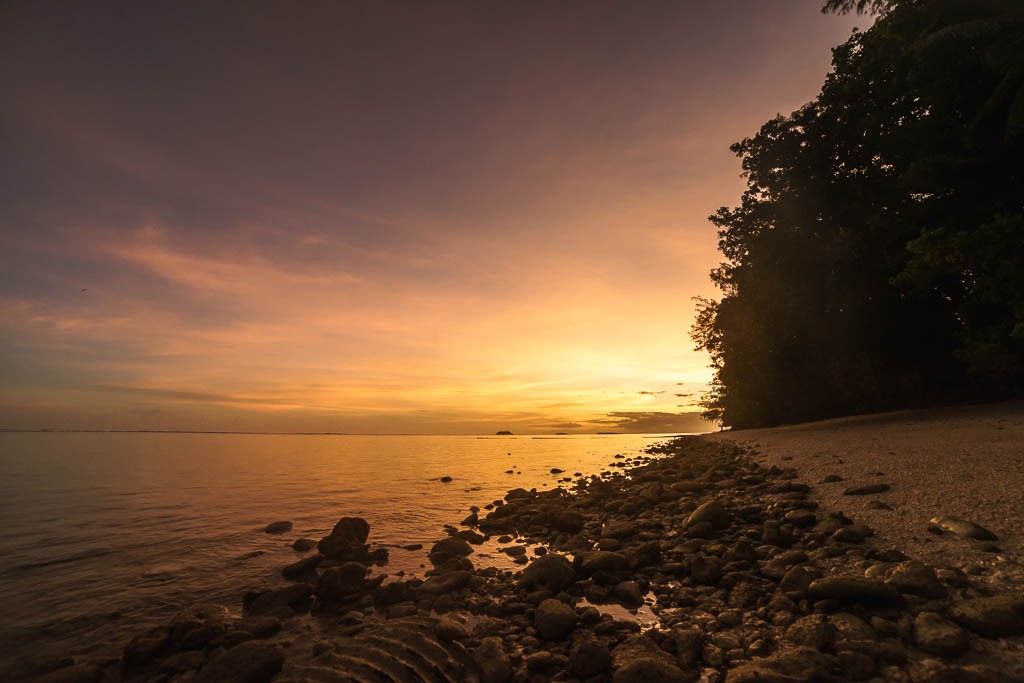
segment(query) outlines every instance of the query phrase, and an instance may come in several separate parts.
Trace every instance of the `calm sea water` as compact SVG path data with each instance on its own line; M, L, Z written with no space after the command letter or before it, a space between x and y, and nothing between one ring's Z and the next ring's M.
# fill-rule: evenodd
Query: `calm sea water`
M5 658L117 654L127 639L146 626L160 622L179 609L198 602L216 602L239 609L244 591L280 583L279 568L303 556L289 548L294 538L321 538L341 516L364 516L370 523L372 544L428 544L445 536L441 525L459 523L471 505L484 505L516 486L545 488L558 485L550 468L593 474L607 468L615 454L635 455L659 439L653 436L479 437L47 433L1 433L0 442L0 666ZM423 572L424 553L393 549L387 571ZM294 531L279 536L265 534L262 527L276 520L292 520ZM499 565L508 559L486 548L474 559ZM445 475L453 477L451 484L437 481Z

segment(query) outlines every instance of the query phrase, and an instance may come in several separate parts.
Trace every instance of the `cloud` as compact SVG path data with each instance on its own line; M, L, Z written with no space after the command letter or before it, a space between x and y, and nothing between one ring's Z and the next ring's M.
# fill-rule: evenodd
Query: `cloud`
M189 403L202 403L218 405L255 406L276 407L293 407L301 404L279 397L271 397L249 396L207 392L158 388L125 386L107 385L93 385L88 388L103 392L152 399L152 400Z
M619 411L609 413L604 417L585 421L605 427L612 427L617 431L636 433L706 432L714 430L714 425L701 417L700 413L696 412L679 413L657 412L636 412Z
M648 395L653 396L665 393L665 391L648 391L644 390L646 391L642 391L636 392L640 395Z

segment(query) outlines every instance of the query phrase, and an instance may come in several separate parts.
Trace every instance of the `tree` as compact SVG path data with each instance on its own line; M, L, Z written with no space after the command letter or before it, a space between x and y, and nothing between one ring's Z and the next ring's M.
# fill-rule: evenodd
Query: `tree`
M731 147L741 160L748 187L738 207L720 209L711 219L718 227L724 261L710 276L723 293L721 301L699 300L693 340L711 354L716 381L704 404L708 414L736 427L770 424L918 403L924 400L1017 391L1023 386L1021 264L1006 261L1020 253L1022 202L1019 137L1015 133L1013 77L1023 30L1000 2L965 10L964 3L921 0L873 4L884 11L873 27L833 50L833 69L817 99L790 115L767 122L757 134ZM999 30L952 30L959 25L994 17ZM838 1L825 7L866 9ZM996 135L979 121L999 122Z

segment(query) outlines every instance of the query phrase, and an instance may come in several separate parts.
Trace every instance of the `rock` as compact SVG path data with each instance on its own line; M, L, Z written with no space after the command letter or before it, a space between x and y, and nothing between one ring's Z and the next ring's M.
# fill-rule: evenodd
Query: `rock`
M795 645L808 647L820 651L824 651L830 648L835 640L837 631L836 627L822 615L815 615L802 617L789 626L784 635L784 640Z
M104 679L105 675L104 669L97 665L83 662L59 668L47 674L37 678L33 678L33 683L98 683Z
M505 683L512 677L513 671L511 662L504 650L501 638L491 636L483 638L480 645L473 653L473 658L481 672L480 683Z
M439 478L439 481L443 483L449 483L453 481L453 477L446 475Z
M611 572L623 570L629 568L629 560L623 555L619 553L610 551L592 551L582 553L576 556L574 563L579 571L587 576L599 571L606 571Z
M836 630L836 641L872 641L877 639L877 634L870 624L863 619L849 612L840 612L830 616L829 620Z
M835 474L830 474L832 475L827 475L820 480L820 483L833 483L843 481L843 477L839 475Z
M817 522L817 518L815 514L808 510L798 509L785 514L784 519L795 527L802 528L808 527L813 525Z
M933 569L918 561L906 561L896 565L885 582L892 586L902 593L926 598L937 599L947 597L947 592L938 579Z
M444 561L454 557L466 557L474 552L472 546L465 540L461 538L453 536L440 540L433 545L428 556L431 562L435 565L443 563Z
M290 521L279 521L268 524L264 529L267 534L281 534L292 530L294 524Z
M721 577L722 573L721 562L715 557L711 556L709 557L698 555L692 558L690 565L690 575L694 582L703 585L717 585Z
M849 603L865 605L899 607L904 605L906 601L894 587L881 582L862 577L841 576L821 578L813 581L808 588L808 596L812 601L829 600L836 600L842 603Z
M811 568L802 565L798 565L789 569L783 576L778 586L779 590L785 594L792 593L801 595L805 594L813 581L818 578L819 573Z
M951 516L943 516L930 518L930 523L940 528L958 535L976 540L989 541L994 541L999 539L994 533L983 527L972 522Z
M282 570L283 577L287 579L295 579L308 576L315 573L317 568L324 558L318 554L307 557L292 564L285 566Z
M297 611L303 611L307 608L310 598L313 593L313 587L306 583L300 583L280 589L267 591L254 596L247 606L246 611L255 615L270 613L284 607Z
M740 539L729 549L723 557L723 561L727 563L740 561L753 562L758 559L758 554L752 542L746 539Z
M581 679L585 679L605 673L611 665L611 654L608 648L595 640L584 639L575 644L570 651L569 660L569 670L571 674Z
M998 638L1019 635L1024 635L1024 593L1020 593L962 600L951 605L947 611L951 619L959 625L987 638Z
M558 600L552 599L546 599L537 606L534 616L534 625L541 637L547 640L561 640L568 636L575 628L576 614L573 608Z
M881 510L885 510L890 511L894 509L889 505L884 502L877 500L870 500L866 505L866 509Z
M281 630L281 620L270 616L251 616L238 620L235 624L235 630L251 635L255 639L271 637Z
M435 625L433 631L438 638L444 641L451 642L464 639L469 637L469 632L467 628L464 624L449 616L444 616Z
M644 601L640 586L634 581L624 581L615 585L613 592L626 606L637 607L643 605Z
M536 559L522 571L519 577L519 585L527 590L539 587L547 589L554 593L564 590L575 582L576 576L571 564L565 556L553 552Z
M142 669L158 661L161 654L167 651L170 645L171 628L167 626L156 626L136 635L126 645L122 655L122 671L132 671Z
M370 526L364 519L355 517L346 517L339 520L330 534L318 542L318 549L326 557L336 559L357 559L366 552L366 541L369 534Z
M306 538L300 538L293 542L292 549L298 552L305 552L317 546L317 541Z
M235 646L215 657L202 667L194 678L192 683L267 683L280 672L284 661L284 650L280 645L262 641L248 641Z
M170 641L173 650L180 651L199 650L205 648L210 642L223 634L226 629L224 621L228 611L220 605L206 605L200 604L188 608L176 614L169 624L171 628Z
M920 612L914 620L913 625L913 631L914 641L918 647L925 652L936 656L947 657L957 657L965 653L969 646L969 640L967 634L963 629L948 621L938 614L933 612Z
M707 502L701 505L691 513L686 522L685 527L689 529L691 527L702 522L706 522L710 524L712 528L718 530L726 528L729 524L731 520L731 514L720 501L716 499Z
M807 647L799 647L779 652L769 657L756 659L728 671L724 683L823 683L834 680L831 674L831 661L827 655Z
M553 668L558 664L558 660L552 652L544 650L542 650L529 655L524 658L524 663L529 671L536 672L541 672Z
M366 568L358 562L347 562L337 567L328 568L319 578L314 589L314 593L319 601L326 604L332 604L343 601L359 592L365 586Z
M746 663L728 671L725 678L725 683L806 683L810 679L786 674L775 670L763 664L755 663Z
M686 683L691 680L676 664L676 660L649 638L637 635L628 638L620 643L613 651L613 666L614 670L613 683Z
M860 533L859 533L851 527L843 527L836 530L831 536L832 540L838 543L858 543L864 540L864 536Z
M675 655L677 664L684 669L694 668L700 660L704 638L703 632L696 628L674 628L667 634L662 644L662 648Z
M878 483L847 488L843 493L845 495L867 495L885 492L891 489L890 484Z
M613 679L613 683L689 683L691 679L678 667L662 659L644 657L632 661L616 670Z
M418 591L430 595L444 595L463 588L469 581L472 576L471 571L461 570L455 570L431 577L418 587Z
M582 514L573 510L560 510L549 513L549 522L550 526L559 531L574 533L580 531L583 527L585 520Z

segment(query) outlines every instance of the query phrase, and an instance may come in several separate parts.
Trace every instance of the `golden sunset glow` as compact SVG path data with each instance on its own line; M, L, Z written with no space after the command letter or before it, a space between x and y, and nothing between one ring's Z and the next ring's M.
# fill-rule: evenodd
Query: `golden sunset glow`
M190 39L188 54L145 42L150 25L105 26L103 16L27 16L6 45L4 120L19 133L1 143L16 178L3 190L0 298L1 427L429 433L687 431L706 429L693 415L710 375L707 356L691 350L692 296L713 294L706 272L717 264L717 235L705 216L738 196L744 184L729 146L777 112L788 112L813 97L828 67L829 47L846 37L857 18L819 14L814 1L740 11L688 3L620 20L614 6L598 5L565 24L542 5L503 17L438 8L387 6L354 18L339 10L301 19L308 35L293 35L290 16L261 17L237 31L219 32L216 20ZM277 45L273 60L262 53L267 41ZM736 51L759 55L754 66Z

